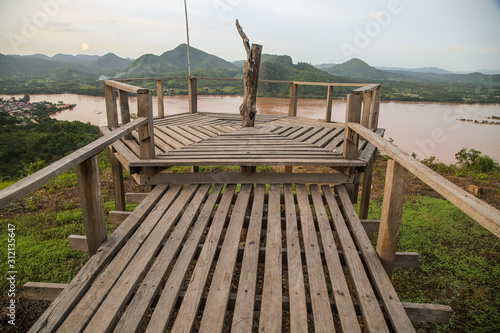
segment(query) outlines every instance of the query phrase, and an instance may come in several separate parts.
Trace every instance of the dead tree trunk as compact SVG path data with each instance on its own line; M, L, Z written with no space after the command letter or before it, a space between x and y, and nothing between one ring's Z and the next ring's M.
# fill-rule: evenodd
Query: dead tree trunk
M247 55L247 62L243 63L244 79L244 100L240 107L240 113L242 117L242 127L253 127L257 111L256 106L259 70L262 50L262 46L257 44L253 44L250 46L249 40L239 24L238 20L236 20L236 26L239 33L243 40L243 42Z

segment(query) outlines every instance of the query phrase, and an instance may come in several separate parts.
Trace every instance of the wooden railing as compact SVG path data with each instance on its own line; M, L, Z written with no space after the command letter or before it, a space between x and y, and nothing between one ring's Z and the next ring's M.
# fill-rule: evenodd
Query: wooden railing
M83 216L89 252L93 255L106 238L105 217L99 175L99 168L97 154L124 136L130 133L136 129L148 124L151 119L141 117L117 129L59 160L47 167L35 173L24 178L10 186L0 192L0 209L4 207L37 189L52 179L60 175L71 168L76 166L79 182L81 194Z

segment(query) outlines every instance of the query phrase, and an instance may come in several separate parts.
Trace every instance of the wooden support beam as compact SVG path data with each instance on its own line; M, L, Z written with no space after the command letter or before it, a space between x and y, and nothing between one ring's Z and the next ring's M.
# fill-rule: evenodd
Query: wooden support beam
M116 129L119 125L118 121L117 108L115 92L113 87L106 84L104 88L105 94L106 113L107 117L107 124L108 128L112 130Z
M93 156L77 165L77 173L79 181L82 204L83 217L89 252L90 255L94 255L101 244L105 241L107 237L103 203L99 175L99 167L97 155Z
M381 90L381 86L379 86L373 91L372 98L372 104L370 118L368 128L373 129L377 129L378 127L379 111L380 106Z
M394 266L394 262L402 219L404 200L405 202L405 192L406 180L408 171L394 160L389 160L388 162L384 193L384 197L382 209L381 220L377 244L377 252L384 267L389 277L392 275L392 271Z
M350 160L358 158L358 147L359 135L353 130L346 125L350 122L355 123L360 123L361 119L361 112L362 94L349 94L347 97L346 116L346 120L345 122L346 126L344 140L344 148L343 153L344 159L348 159Z
M191 76L188 80L188 84L189 104L189 113L195 113L198 111L197 108L197 79Z
M119 226L127 217L131 215L131 212L125 211L110 211L108 214L110 223L116 226Z
M125 210L125 192L123 172L123 168L120 162L116 156L115 157L114 149L111 145L109 148L109 158L111 166L112 172L113 187L114 191L115 206L115 210Z
M130 117L130 110L129 105L128 94L127 92L122 90L118 90L119 96L119 101L120 109L122 120L122 125L124 125L130 122L131 118ZM133 135L130 133L123 138L127 140L133 139Z
M126 200L126 202L129 203L139 204L145 199L148 194L149 193L127 193L125 194Z
M22 296L24 298L35 300L47 300L52 301L56 299L59 294L63 291L67 284L52 283L34 282L28 282L23 285L23 289Z
M298 85L293 83L291 84L290 85L289 104L289 111L288 115L291 117L296 117L297 115L298 92Z
M331 122L332 116L333 97L334 90L334 86L328 86L327 101L327 105L326 110L325 121L328 122L326 123Z
M165 114L164 113L164 100L163 91L162 80L157 80L157 92L158 112L158 117L160 118L164 118Z
M88 252L87 236L75 235L70 235L68 238L69 243L72 250Z
M364 94L363 104L363 108L361 124L366 127L370 126L369 125L370 118L372 106L372 97L373 91L371 91Z
M149 93L147 94L137 94L138 112L138 117L144 117L149 119L148 123L138 128L139 135L140 157L142 159L155 159L154 131L153 126L152 101L152 97ZM154 167L142 167L142 174L146 176L150 176L154 175L156 171ZM150 192L153 188L150 186L143 186L140 191L146 192Z
M359 215L360 219L365 219L368 217L368 213L370 200L372 182L373 174L373 168L377 154L377 149L375 148L370 159L367 161L367 165L365 169L361 183L362 187L362 191L360 197L360 202Z

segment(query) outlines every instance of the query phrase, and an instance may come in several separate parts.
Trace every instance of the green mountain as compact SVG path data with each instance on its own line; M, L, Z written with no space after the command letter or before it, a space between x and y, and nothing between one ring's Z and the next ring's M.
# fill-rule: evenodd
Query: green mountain
M332 67L324 69L328 73L339 76L359 80L385 80L406 78L406 75L402 74L395 74L391 72L377 69L369 65L360 59L354 58L344 63L332 66Z
M133 63L133 61L119 57L113 53L109 53L105 55L88 63L88 65L96 71L101 71L103 75L107 72L117 72L123 70L129 66Z
M181 44L174 49L166 52L159 56L151 54L147 54L140 57L131 64L125 71L123 75L131 77L149 75L165 75L183 73L187 74L188 70L187 57L187 44ZM231 77L238 71L238 67L231 63L223 59L200 50L190 46L190 55L191 67L192 73L199 70L212 72L221 71L227 74L232 74Z

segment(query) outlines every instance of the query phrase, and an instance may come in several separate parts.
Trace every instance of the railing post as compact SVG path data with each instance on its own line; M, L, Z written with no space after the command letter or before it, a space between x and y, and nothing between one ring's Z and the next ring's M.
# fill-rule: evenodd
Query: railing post
M162 80L157 80L157 92L158 110L158 116L159 118L163 118L164 116L164 104L163 93Z
M128 92L122 90L118 90L119 94L119 101L122 120L122 125L124 125L130 122L130 111L128 97ZM127 134L124 139L133 139L133 138L132 134Z
M105 99L106 109L108 128L111 130L118 128L118 120L116 100L114 88L105 84Z
M298 85L294 83L290 83L289 110L289 114L287 114L291 117L296 117L297 113L298 92Z
M359 135L354 131L346 125L350 122L360 123L361 119L361 110L362 94L349 94L347 97L346 115L345 126L345 131L344 146L343 155L344 159L352 160L358 158L358 147Z
M377 150L376 148L372 155L368 161L361 181L362 191L360 195L359 218L362 219L368 219L368 214L369 206L370 202L371 188L373 176L373 168L376 158L377 154Z
M154 159L155 155L154 136L153 128L152 99L149 93L137 93L138 113L138 117L144 117L149 119L148 123L138 128L139 137L140 155L140 159ZM155 168L151 167L143 167L142 170L142 174L147 177L155 174ZM151 191L152 187L150 186L145 186L141 189L146 192Z
M363 108L361 124L366 127L368 127L372 108L372 97L373 91L368 92L364 93L363 104Z
M372 99L371 103L372 103L371 109L370 120L368 126L368 128L373 129L377 129L378 127L379 111L380 106L381 90L381 86L380 86L374 90L372 95Z
M328 122L326 123L331 122L332 116L332 111L333 97L334 87L332 86L328 86L327 101L327 105L326 110L325 121Z
M76 166L80 189L82 204L83 217L87 241L89 253L91 255L95 254L100 245L105 241L107 237L104 210L102 198L102 193L99 176L99 168L97 155L94 155Z
M393 160L388 161L381 218L377 246L376 250L389 277L392 275L400 228L402 221L403 208L405 199L405 192L406 180L408 171L402 166Z
M189 103L189 113L196 113L197 111L197 79L191 76L188 80Z

